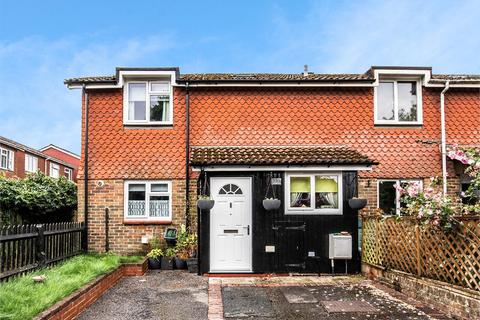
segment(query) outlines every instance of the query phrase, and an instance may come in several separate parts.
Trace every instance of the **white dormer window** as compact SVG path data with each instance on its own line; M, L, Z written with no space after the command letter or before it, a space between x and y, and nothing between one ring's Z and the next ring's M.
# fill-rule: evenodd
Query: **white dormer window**
M374 99L375 111L375 124L396 125L419 125L423 123L422 112L422 97L421 92L422 88L419 80L413 79L394 79L390 80L380 80L378 85L375 89Z
M132 81L125 82L124 91L124 123L136 125L169 125L173 123L173 99L171 82L166 80L150 81Z

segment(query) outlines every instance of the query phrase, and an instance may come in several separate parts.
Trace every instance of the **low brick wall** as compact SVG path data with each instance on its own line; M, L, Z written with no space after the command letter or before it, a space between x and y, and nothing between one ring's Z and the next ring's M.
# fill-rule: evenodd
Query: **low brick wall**
M84 310L92 304L105 292L112 287L124 276L139 276L144 275L147 269L147 260L145 260L141 263L135 263L123 264L113 271L107 274L100 276L93 281L84 286L35 317L34 320L55 320L59 319L66 320L73 319L77 316Z
M435 308L443 312L449 316L453 316L464 319L480 319L480 292L474 291L431 279L416 277L410 274L394 270L386 270L380 267L364 263L362 263L362 273L369 279L381 282L396 290L416 299L421 300Z

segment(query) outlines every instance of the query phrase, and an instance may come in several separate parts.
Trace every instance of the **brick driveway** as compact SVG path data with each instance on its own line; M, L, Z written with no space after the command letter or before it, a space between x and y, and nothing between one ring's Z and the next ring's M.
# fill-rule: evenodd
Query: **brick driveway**
M231 278L201 277L181 271L149 271L145 276L124 278L114 287L109 290L92 305L80 315L78 319L88 320L103 319L169 319L195 320L208 319L215 320L224 319L229 320L256 319L260 320L279 319L287 320L297 319L447 319L442 315L414 300L410 300L397 292L358 277L330 277L304 276L282 277L249 277Z

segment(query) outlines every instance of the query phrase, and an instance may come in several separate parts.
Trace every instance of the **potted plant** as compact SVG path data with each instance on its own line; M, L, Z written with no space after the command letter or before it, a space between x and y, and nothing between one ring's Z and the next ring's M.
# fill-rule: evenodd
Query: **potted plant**
M179 231L177 235L177 240L175 250L176 248L175 267L178 269L187 269L187 265L186 261L189 257L188 246L188 233L187 233L185 225L182 224Z
M186 256L188 257L187 262L187 267L189 272L192 273L197 273L198 271L197 247L197 236L194 234L190 234L187 239L185 248L186 252Z
M274 198L265 198L262 203L264 208L268 211L275 210L279 209L281 204L281 200Z
M149 269L160 269L163 259L162 260L163 253L162 249L158 248L153 248L147 255L148 261L148 265Z
M199 195L199 197L197 201L197 205L200 210L208 210L212 209L215 203L215 201L208 196L206 195Z
M168 248L164 251L163 257L161 261L161 266L162 270L173 270L173 264L174 258L176 253L174 248L172 247Z
M355 210L359 210L364 208L367 204L367 199L361 198L356 198L354 197L348 201L350 207Z

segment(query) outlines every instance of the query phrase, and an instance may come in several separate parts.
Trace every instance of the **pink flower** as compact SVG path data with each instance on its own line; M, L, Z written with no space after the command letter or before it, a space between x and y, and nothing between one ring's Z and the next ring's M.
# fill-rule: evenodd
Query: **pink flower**
M460 194L460 197L465 198L466 196L465 192L463 190Z
M438 219L434 219L432 222L433 225L438 226L440 222Z

